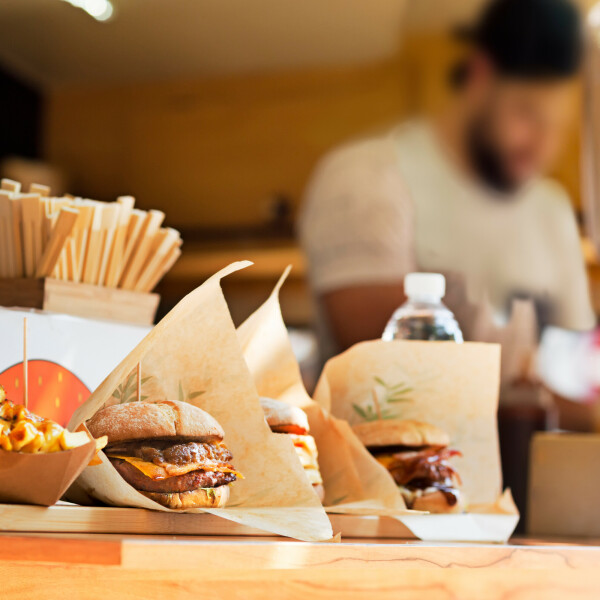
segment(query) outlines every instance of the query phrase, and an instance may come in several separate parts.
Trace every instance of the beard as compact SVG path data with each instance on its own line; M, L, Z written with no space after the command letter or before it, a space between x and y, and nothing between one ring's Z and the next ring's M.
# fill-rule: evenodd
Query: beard
M476 173L485 184L501 194L511 194L518 190L521 182L514 179L508 172L501 154L487 134L488 128L484 120L477 120L469 128L467 134L467 150L469 154L469 159Z

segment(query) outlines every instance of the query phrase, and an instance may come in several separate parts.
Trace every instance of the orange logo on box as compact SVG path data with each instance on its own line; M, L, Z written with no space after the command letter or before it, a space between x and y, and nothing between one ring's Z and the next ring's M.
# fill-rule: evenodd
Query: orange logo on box
M52 419L65 427L73 412L90 396L90 390L83 384L79 378L66 368L56 363L45 360L28 360L28 378L29 386L28 391L29 409L40 416ZM16 403L24 403L23 372L23 363L17 363L0 374L0 384L5 389L7 398Z

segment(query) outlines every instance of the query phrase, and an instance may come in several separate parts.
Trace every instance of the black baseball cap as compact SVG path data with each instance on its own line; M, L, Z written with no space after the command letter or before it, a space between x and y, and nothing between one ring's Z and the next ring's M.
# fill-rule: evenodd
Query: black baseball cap
M529 79L549 79L570 77L578 71L583 53L583 29L581 16L577 7L570 0L492 0L483 10L474 26L461 28L456 31L459 37L469 41L487 55L501 74L511 77Z

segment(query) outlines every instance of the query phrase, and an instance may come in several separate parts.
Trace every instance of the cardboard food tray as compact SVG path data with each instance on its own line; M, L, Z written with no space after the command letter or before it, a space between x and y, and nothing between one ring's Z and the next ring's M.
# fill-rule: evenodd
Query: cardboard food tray
M159 535L234 536L261 536L272 537L273 533L253 528L208 514L171 513L134 508L94 507L80 506L64 502L48 507L22 505L0 504L0 532L57 533L107 533ZM408 515L394 518L386 517L333 514L329 515L334 533L341 533L343 538L422 539L429 541L463 541L504 542L509 538L517 524L518 517L514 515L471 514L457 515Z
M47 506L54 505L91 460L96 452L96 442L92 440L86 444L60 452L40 453L30 453L10 452L0 449L0 502L11 502Z

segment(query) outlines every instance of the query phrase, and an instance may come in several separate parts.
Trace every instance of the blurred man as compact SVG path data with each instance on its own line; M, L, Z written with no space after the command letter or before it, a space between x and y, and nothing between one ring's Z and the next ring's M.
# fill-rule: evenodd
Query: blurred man
M448 280L447 304L455 312L467 340L506 341L498 332L508 320L516 299L528 299L542 323L573 330L587 330L595 326L576 222L566 193L558 184L542 177L556 156L572 117L572 82L578 73L582 50L581 22L576 8L567 0L496 0L487 6L470 35L471 51L454 73L455 99L446 112L434 120L405 123L380 138L368 139L337 149L322 160L308 188L300 224L300 237L308 258L311 283L318 301L325 355L336 352L362 340L378 338L394 309L403 302L402 276L411 271L442 272Z

